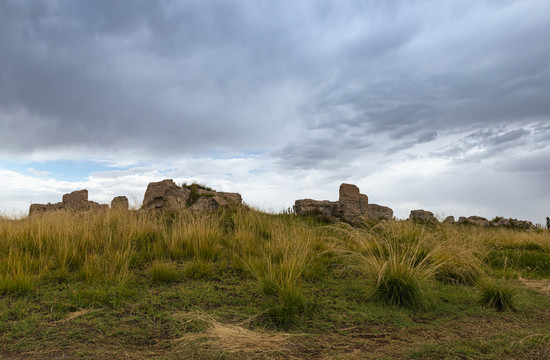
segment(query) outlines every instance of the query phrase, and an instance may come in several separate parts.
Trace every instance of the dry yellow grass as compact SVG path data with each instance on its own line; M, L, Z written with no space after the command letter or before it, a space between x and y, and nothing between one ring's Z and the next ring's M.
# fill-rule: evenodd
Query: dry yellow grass
M196 312L173 314L178 320L186 322L191 321L198 321L205 324L205 331L198 333L186 333L185 336L176 341L184 346L188 341L203 340L206 342L206 346L212 347L227 353L260 353L265 354L290 352L292 344L292 338L298 336L283 332L269 331L250 330L239 324L229 324L220 322L213 317L207 314Z

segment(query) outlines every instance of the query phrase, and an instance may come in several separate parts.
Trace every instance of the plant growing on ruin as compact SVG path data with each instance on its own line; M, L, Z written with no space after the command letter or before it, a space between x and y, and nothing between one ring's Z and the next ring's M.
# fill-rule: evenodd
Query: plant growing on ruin
M188 188L190 191L189 197L187 201L187 206L191 206L193 204L201 197L212 197L215 195L211 194L201 194L199 190L202 190L214 192L216 191L211 188L206 186L206 185L193 182L192 184L188 185L186 183L182 184L182 187Z

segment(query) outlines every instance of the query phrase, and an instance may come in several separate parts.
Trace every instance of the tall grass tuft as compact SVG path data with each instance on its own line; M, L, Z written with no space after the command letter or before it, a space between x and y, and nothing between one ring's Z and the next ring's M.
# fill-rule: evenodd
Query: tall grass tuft
M359 269L366 276L366 281L370 286L370 297L390 305L413 308L424 307L428 304L425 291L436 272L446 261L439 247L431 243L429 238L419 226L408 224L388 223L372 230L358 229L349 230L357 234L353 237L356 242L350 244L353 249L350 254L356 259Z
M256 233L259 237L256 249L249 249L248 257L245 262L250 273L257 279L260 290L268 297L265 306L265 314L275 325L286 326L294 323L299 315L308 313L313 308L302 290L302 276L315 255L313 244L315 236L312 230L305 226L295 223L289 224L279 219L272 219L270 235L268 239L263 238L263 231ZM263 229L262 225L255 229Z
M481 260L473 254L471 250L454 246L446 246L441 252L441 256L446 257L446 261L439 266L435 273L436 280L448 284L471 286L475 285L484 274Z
M184 268L183 273L185 277L195 280L204 279L210 278L213 274L213 266L212 262L198 258L193 261L187 264Z
M479 282L479 300L481 304L495 309L498 311L503 311L507 310L512 311L516 311L516 304L515 300L516 290L508 283L503 280L496 280L487 278Z
M157 261L150 266L148 271L151 281L156 284L165 283L170 283L178 281L180 279L180 275L178 271L172 263L166 262Z
M9 293L19 295L30 293L34 288L37 276L32 274L37 271L37 262L28 251L14 250L10 249L0 264L0 293Z

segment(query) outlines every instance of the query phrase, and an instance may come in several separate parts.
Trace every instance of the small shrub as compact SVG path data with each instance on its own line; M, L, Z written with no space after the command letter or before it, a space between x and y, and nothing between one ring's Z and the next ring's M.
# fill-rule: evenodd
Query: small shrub
M158 262L152 264L149 269L149 277L153 283L171 283L177 281L180 277L178 270L174 266L169 263Z
M495 309L499 311L511 310L512 311L516 309L515 302L515 298L516 290L503 280L498 280L486 279L479 283L480 292L479 293L479 300L481 304Z

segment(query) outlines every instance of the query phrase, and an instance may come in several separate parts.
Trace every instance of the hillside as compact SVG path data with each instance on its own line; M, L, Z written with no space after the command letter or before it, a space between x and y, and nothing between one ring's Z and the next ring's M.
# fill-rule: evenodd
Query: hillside
M158 212L115 210L80 213L57 211L18 220L0 220L0 340L0 359L88 358L171 359L268 359L276 358L337 359L434 359L542 359L550 357L550 299L544 289L550 278L550 233L545 230L521 230L452 224L420 224L407 221L387 221L358 227L292 214L269 215L240 205L209 212L174 211Z

